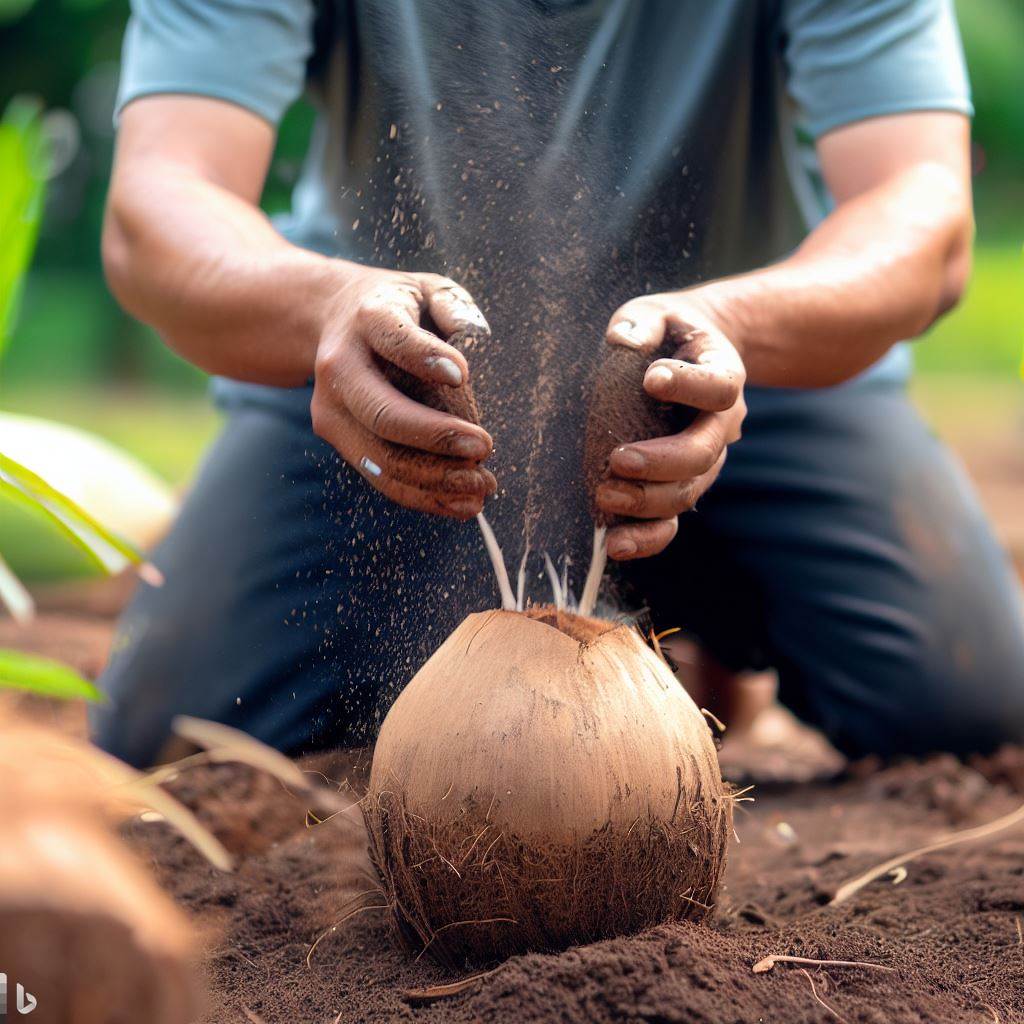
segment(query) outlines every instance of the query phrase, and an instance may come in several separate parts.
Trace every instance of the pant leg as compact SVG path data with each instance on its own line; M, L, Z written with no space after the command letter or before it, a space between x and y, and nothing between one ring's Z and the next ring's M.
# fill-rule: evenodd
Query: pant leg
M889 383L861 382L822 392L753 392L744 439L733 447L722 476L695 512L682 519L679 542L671 546L660 569L647 570L646 589L664 624L688 622L727 664L778 668L781 700L848 754L918 754L940 749L966 753L1024 740L1024 617L1017 580L959 466L921 420L902 389Z
M167 737L172 716L184 713L232 724L277 747L294 752L368 738L395 695L466 613L495 605L493 576L488 570L475 525L413 513L386 502L311 433L308 424L261 408L234 412L205 461L172 532L152 558L167 580L160 589L142 585L119 625L110 664L98 683L109 699L93 711L92 726L99 745L133 764L150 764Z

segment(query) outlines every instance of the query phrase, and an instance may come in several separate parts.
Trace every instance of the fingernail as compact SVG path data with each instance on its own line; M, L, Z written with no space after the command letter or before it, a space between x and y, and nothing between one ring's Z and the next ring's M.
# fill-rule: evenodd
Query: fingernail
M447 508L458 516L473 517L480 511L480 502L470 499L453 501L447 503Z
M607 511L625 513L632 511L634 503L632 499L622 491L612 487L601 487L598 496L600 505Z
M488 322L480 310L476 306L468 305L464 308L464 312L460 314L460 319L465 320L467 324L481 328L488 331L490 330Z
M446 488L455 493L473 493L486 489L486 482L479 470L460 469L446 471L444 478Z
M433 372L433 376L438 382L454 386L462 385L464 379L462 371L458 365L448 357L441 356L439 357L429 357L426 361L427 368Z
M642 333L637 330L638 326L635 321L629 320L625 320L616 325L615 330L619 337L628 344L637 347L642 347L646 340Z
M374 477L378 477L381 475L382 471L381 467L369 458L365 456L360 461L360 465L363 470Z
M450 446L452 453L460 457L472 459L483 459L487 454L487 447L480 439L463 435L453 437Z
M660 390L672 382L673 376L671 370L664 366L655 366L647 371L645 378L645 384Z
M638 550L637 545L634 541L627 539L617 540L610 544L608 550L609 555L614 558L622 558L634 555Z
M624 447L616 449L613 453L613 458L614 466L621 470L638 473L644 469L646 461L642 454L634 449Z

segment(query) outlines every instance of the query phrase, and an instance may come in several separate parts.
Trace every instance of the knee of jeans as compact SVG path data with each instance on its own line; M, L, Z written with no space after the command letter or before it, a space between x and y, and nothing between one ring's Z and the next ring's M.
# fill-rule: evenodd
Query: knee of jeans
M991 753L1003 744L1024 744L1024 679L1015 687L983 688L980 684L970 685L951 676L929 681L923 674L916 679L904 683L905 700L885 704L876 709L850 709L844 714L833 741L843 753L852 758L870 755L919 757L941 752L963 756Z

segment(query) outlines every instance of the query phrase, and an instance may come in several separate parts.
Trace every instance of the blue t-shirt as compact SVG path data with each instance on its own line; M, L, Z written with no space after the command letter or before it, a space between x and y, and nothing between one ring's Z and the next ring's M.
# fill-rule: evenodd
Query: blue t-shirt
M305 87L319 114L290 214L278 226L293 242L329 254L395 268L448 273L471 289L491 323L495 338L469 359L484 423L497 440L495 471L508 493L522 499L565 491L564 460L579 458L568 439L582 438L583 399L609 316L620 303L642 293L675 289L773 262L790 252L830 207L812 148L817 136L861 118L919 110L971 111L967 78L951 0L333 0L135 0L124 48L120 105L153 93L197 93L239 104L275 124ZM307 417L309 393L232 383L221 389L225 402L270 404ZM908 373L908 352L900 345L869 372L899 380Z

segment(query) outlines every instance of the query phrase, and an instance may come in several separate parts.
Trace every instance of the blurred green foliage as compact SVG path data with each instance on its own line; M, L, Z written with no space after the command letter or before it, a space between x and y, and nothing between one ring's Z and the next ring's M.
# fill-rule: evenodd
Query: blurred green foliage
M0 109L17 93L37 94L47 108L70 111L65 126L74 153L50 184L35 266L25 290L21 317L0 380L0 403L9 407L20 391L64 385L75 388L147 384L171 391L195 393L203 389L203 376L168 352L149 331L123 314L105 289L99 257L99 232L113 146L112 116L121 38L129 0L0 0ZM1020 308L1014 296L1021 293L1020 243L1024 237L1024 4L1021 0L958 0L957 4L973 85L976 116L974 125L979 248L974 286L964 306L937 329L933 339L919 348L919 363L923 369L946 367L1003 374L1017 371L1022 346ZM301 102L284 119L264 201L270 211L284 208L299 169L311 122L311 110Z
M0 247L0 357L4 350L17 313L23 278L32 257L41 218L46 174L45 147L39 114L41 104L31 99L17 98L9 103L0 120L0 237L3 241Z

